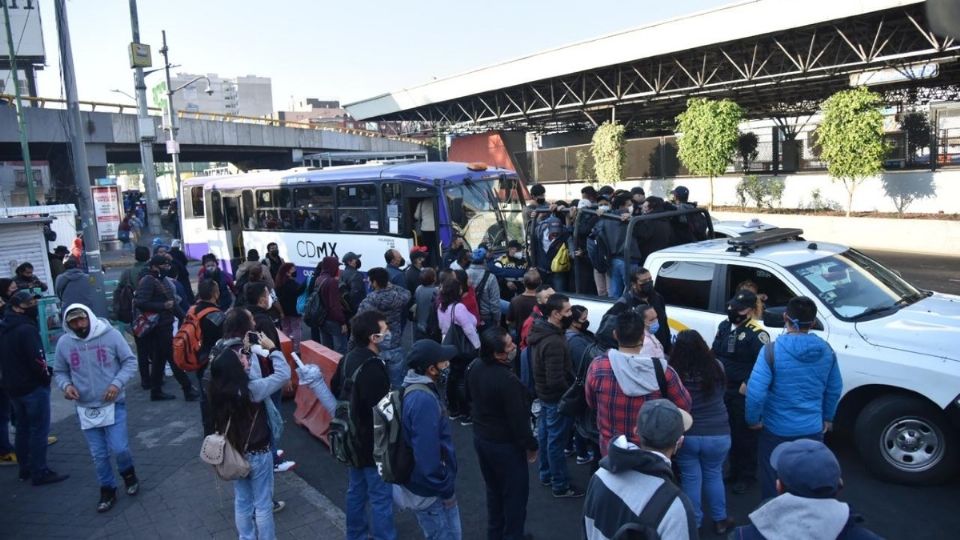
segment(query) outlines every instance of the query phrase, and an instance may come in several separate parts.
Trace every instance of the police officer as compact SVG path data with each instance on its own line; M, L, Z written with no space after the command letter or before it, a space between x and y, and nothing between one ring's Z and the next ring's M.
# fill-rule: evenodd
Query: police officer
M740 289L727 304L727 320L720 322L712 348L715 357L721 361L726 372L727 386L724 397L730 423L732 440L730 455L730 480L733 484L733 493L742 494L756 481L758 432L749 428L745 420L745 397L741 392L741 387L749 377L763 345L770 342L769 335L755 318L758 297L750 290Z

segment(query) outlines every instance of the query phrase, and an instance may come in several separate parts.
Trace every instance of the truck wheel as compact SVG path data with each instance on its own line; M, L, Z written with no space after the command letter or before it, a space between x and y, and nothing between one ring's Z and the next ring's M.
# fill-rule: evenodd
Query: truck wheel
M872 400L861 412L856 421L854 433L855 444L867 467L877 476L892 482L915 485L940 483L950 478L957 470L960 459L957 434L939 409L929 403L914 397L902 395L889 395Z

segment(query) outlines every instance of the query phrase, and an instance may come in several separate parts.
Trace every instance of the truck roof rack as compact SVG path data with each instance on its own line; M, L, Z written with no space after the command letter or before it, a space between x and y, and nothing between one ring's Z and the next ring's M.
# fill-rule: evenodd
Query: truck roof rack
M803 240L802 235L804 230L797 228L776 228L762 231L743 237L731 238L728 241L729 246L726 251L729 252L738 252L742 256L746 256L754 252L758 248L767 245L777 244L789 240Z

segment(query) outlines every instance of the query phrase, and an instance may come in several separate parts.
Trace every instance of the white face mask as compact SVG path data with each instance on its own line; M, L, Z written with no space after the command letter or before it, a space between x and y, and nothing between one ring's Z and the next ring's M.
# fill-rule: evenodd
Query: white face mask
M267 306L266 308L267 310L271 309L274 303L274 300L272 295L268 294L267 301Z

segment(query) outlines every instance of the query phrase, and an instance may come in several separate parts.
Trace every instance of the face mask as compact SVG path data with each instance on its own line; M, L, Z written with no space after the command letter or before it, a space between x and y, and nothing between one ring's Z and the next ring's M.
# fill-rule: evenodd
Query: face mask
M739 311L731 307L727 307L727 312L728 318L731 323L735 325L738 325L745 321L749 316L746 314L740 314Z
M90 326L88 326L77 330L75 330L75 334L82 339L86 338L89 335L90 331Z
M445 386L448 380L450 372L450 366L439 370L438 378L437 383L441 386Z
M361 268L361 261L357 260L355 263L354 267L357 271L358 270Z
M654 289L652 281L639 285L638 289L640 294L645 296L649 296L653 291Z
M390 340L392 336L392 334L390 330L388 330L382 334L382 338L380 342L381 344L385 343L389 343Z
M651 334L655 334L659 331L660 327L660 324L658 320L656 320L650 325L649 330Z
M572 324L574 320L574 319L573 315L571 315L561 319L561 324L564 329L568 329Z
M278 255L278 250L271 250L270 249L269 254L275 257Z
M581 331L587 331L590 325L590 321L588 320L583 322L582 322L580 326Z
M546 201L545 202L545 198L540 197L542 198L537 198L536 201L539 205L544 205Z
M215 274L218 271L218 267L214 266L207 266L206 269L206 274L211 275Z
M38 319L39 315L39 307L35 305L28 308L25 308L24 312L26 316L32 319Z
M272 295L268 295L267 298L267 310L271 309L274 303L274 300Z
M508 353L508 359L511 363L515 361L518 352L518 348L514 348L513 350Z
M403 266L406 264L406 260L403 258L401 258L398 264L398 266L402 267Z
M158 272L158 277L163 278L167 277L170 271L171 270L167 269L160 268Z

